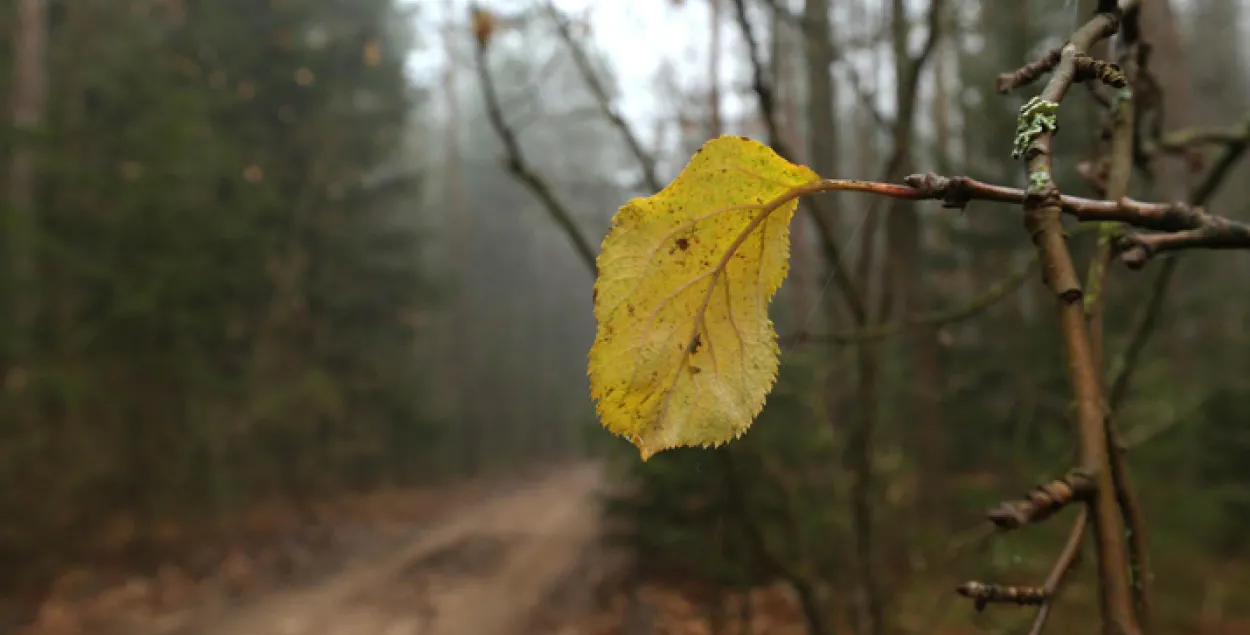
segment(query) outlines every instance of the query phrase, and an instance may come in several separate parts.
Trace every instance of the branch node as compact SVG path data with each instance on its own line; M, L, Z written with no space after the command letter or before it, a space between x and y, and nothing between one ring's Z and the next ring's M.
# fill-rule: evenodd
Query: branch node
M1115 248L1119 253L1121 261L1129 268L1133 270L1140 270L1154 257L1155 251L1146 235L1134 232L1123 234L1116 239Z
M944 208L964 210L973 197L973 189L972 182L964 177L947 177L931 173L924 174L914 174L904 177L904 183L922 193L924 198L939 200Z

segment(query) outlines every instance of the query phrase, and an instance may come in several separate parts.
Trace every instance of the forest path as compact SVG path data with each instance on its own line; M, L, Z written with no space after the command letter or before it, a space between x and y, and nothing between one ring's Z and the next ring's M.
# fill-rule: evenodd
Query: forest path
M596 494L604 479L599 466L582 464L552 472L535 482L452 514L394 552L350 567L316 586L266 597L234 611L167 631L162 635L548 635L536 632L531 619L548 597L559 593L598 541L600 527Z

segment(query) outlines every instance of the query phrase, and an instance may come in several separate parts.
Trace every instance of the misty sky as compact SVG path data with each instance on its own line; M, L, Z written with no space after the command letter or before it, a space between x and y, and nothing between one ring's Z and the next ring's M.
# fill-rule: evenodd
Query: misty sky
M710 36L708 2L700 0L553 0L554 4L568 15L589 15L594 46L605 53L616 74L622 93L618 106L627 118L639 123L658 115L659 103L652 92L657 71L666 59L672 61L681 79L705 76ZM439 29L451 18L463 23L470 0L406 0L419 7L423 15L419 22L422 39L431 45L423 52L413 55L410 65L414 74L422 78L441 72L445 61ZM535 5L533 0L486 0L479 3L500 14ZM725 47L733 46L738 34L730 19L732 8L731 2L722 0L726 21L722 24ZM745 71L734 56L723 56L722 78L726 80ZM448 16L448 4L454 5L455 15ZM737 104L726 103L727 110L735 111Z

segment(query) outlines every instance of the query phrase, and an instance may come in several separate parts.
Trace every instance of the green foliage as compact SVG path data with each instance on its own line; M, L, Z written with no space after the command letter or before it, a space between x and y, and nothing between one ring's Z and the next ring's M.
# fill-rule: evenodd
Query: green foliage
M420 473L431 437L420 416L421 367L416 355L420 321L435 296L420 261L425 242L418 231L421 176L405 166L399 141L417 124L423 97L405 77L404 61L412 42L394 26L405 22L390 0L262 2L237 1L162 5L146 11L117 11L114 2L69 2L54 15L48 72L54 86L46 126L36 138L17 140L38 153L39 320L25 360L5 355L0 481L47 484L36 494L6 487L0 499L0 559L17 564L38 545L72 545L70 533L119 514L140 519L201 516L276 495L299 500L343 489L409 480ZM14 351L13 330L5 329L5 351Z

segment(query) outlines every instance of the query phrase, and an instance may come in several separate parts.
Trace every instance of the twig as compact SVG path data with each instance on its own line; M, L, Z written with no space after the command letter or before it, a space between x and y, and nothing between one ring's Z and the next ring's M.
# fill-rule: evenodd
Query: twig
M1127 345L1114 365L1115 369L1108 393L1108 407L1113 412L1118 412L1129 390L1141 354L1155 329L1162 312L1163 300L1176 270L1176 258L1169 258L1156 276L1152 284L1150 296L1138 313Z
M897 178L911 152L911 139L915 130L912 122L917 104L917 90L924 67L936 49L940 37L942 16L945 9L945 0L932 0L928 14L927 23L928 31L926 39L921 49L908 63L905 74L899 80L898 105L899 113L895 121L894 132L894 148L884 168L884 179L889 180Z
M1217 128L1192 128L1179 130L1168 133L1158 141L1157 147L1164 152L1181 153L1191 150L1194 146L1215 145L1244 144L1250 131L1250 118L1237 125Z
M1123 262L1131 268L1139 269L1160 253L1198 248L1219 250L1234 249L1244 249L1250 247L1250 227L1242 223L1214 217L1198 219L1199 228L1156 234L1144 234L1138 233L1126 234L1118 239L1116 244Z
M867 326L835 333L796 333L783 338L783 346L803 342L823 342L850 345L867 341L887 339L917 329L938 327L966 320L974 317L986 309L1005 299L1021 287L1035 267L1037 261L1035 255L1026 264L1003 279L993 284L980 294L952 308L913 315L899 322Z
M1126 236L1121 238L1122 260L1132 268L1139 268L1154 255L1161 252L1188 249L1250 249L1250 224L1208 214L1202 208L1180 203L1146 203L1123 197L1114 201L1059 195L1056 191L1051 202L1057 212L1070 215L1084 222L1120 222L1139 228L1159 231L1167 233ZM931 174L909 176L905 180L915 191L886 194L895 197L941 200L946 207L963 208L971 199L1015 203L1027 203L1034 193L1018 189L988 184L965 177L945 177ZM1079 290L1073 270L1071 282L1066 287Z
M736 19L746 44L753 77L753 86L771 146L781 156L792 159L796 156L784 141L777 123L775 100L773 89L766 75L759 51L759 47L746 12L745 0L734 0ZM832 237L833 231L829 221L824 214L818 213L811 215L817 227L822 249L830 265L836 286L857 324L865 324L868 315L862 292L850 275L842 249ZM812 206L819 210L819 205L814 202Z
M1150 297L1138 315L1127 346L1116 368L1109 392L1108 404L1112 411L1118 410L1127 394L1141 352L1154 331L1163 302L1175 273L1178 262L1178 258L1168 258L1153 281ZM1191 201L1196 207L1205 204L1224 182L1229 172L1244 155L1250 144L1250 126L1246 131L1248 136L1229 144L1208 174L1195 189L1191 197Z
M1005 502L988 512L987 516L998 529L1006 531L1045 520L1070 503L1088 499L1095 491L1096 487L1092 477L1088 474L1077 471L1071 473L1060 479L1039 486L1026 494L1021 499Z
M1101 193L1104 198L1119 200L1127 195L1133 171L1133 148L1135 125L1135 100L1130 90L1118 94L1109 107L1110 140L1107 155L1107 177ZM1104 366L1104 345L1103 312L1105 305L1105 295L1102 291L1106 281L1115 247L1113 243L1119 232L1118 223L1104 223L1101 228L1097 249L1090 263L1086 283L1088 291L1085 301L1085 310L1089 323L1091 345L1096 366L1101 370ZM1127 73L1120 72L1119 80L1136 80L1137 40L1128 41L1126 36L1120 58L1128 69Z
M1043 587L1046 599L1039 610L1027 635L1040 635L1049 617L1055 598L1068 574L1075 567L1079 560L1081 546L1088 526L1089 514L1088 508L1082 508L1070 532L1064 547L1048 575Z
M572 243L578 256L593 274L597 269L595 251L576 223L568 207L564 205L542 177L530 167L521 149L515 133L508 124L502 112L487 58L489 38L478 38L474 47L476 67L489 121L503 144L506 152L507 167L541 202Z
M763 0L770 10L776 11L785 21L801 29L807 37L825 38L832 51L833 64L840 64L844 67L853 91L861 105L871 116L878 127L885 131L893 129L895 119L884 115L877 106L876 95L866 89L864 81L856 67L850 63L845 54L846 49L860 46L877 44L875 39L870 39L866 42L842 42L836 45L827 33L816 30L802 15L798 15L779 4L777 0Z
M976 581L970 581L962 584L956 588L957 593L974 601L974 605L977 611L983 610L990 603L1013 604L1023 606L1042 606L1047 599L1044 588L1038 587L989 584Z
M1012 72L1000 74L996 81L996 88L999 93L1006 94L1016 89L1032 83L1057 66L1060 61L1062 49L1054 48L1036 60L1027 64Z
M1149 560L1146 525L1136 490L1128 474L1126 456L1129 445L1118 431L1115 416L1127 394L1142 351L1154 330L1162 310L1163 301L1174 277L1180 259L1174 257L1167 259L1153 282L1150 296L1138 317L1128 345L1118 365L1108 396L1108 431L1113 468L1117 483L1117 495L1128 526L1128 541L1132 563L1134 597L1139 618L1145 628L1149 628L1154 617L1150 601L1153 575ZM1191 202L1196 206L1204 205L1223 183L1234 165L1243 157L1250 140L1250 118L1246 118L1241 137L1227 140L1220 158L1191 195Z
M618 113L607 90L583 49L576 41L571 32L566 18L560 14L549 1L544 8L555 25L559 36L569 50L571 57L583 80L595 98L602 113L614 127L619 130L627 145L641 167L645 184L653 192L661 190L663 186L657 175L654 158L645 150L630 124Z

